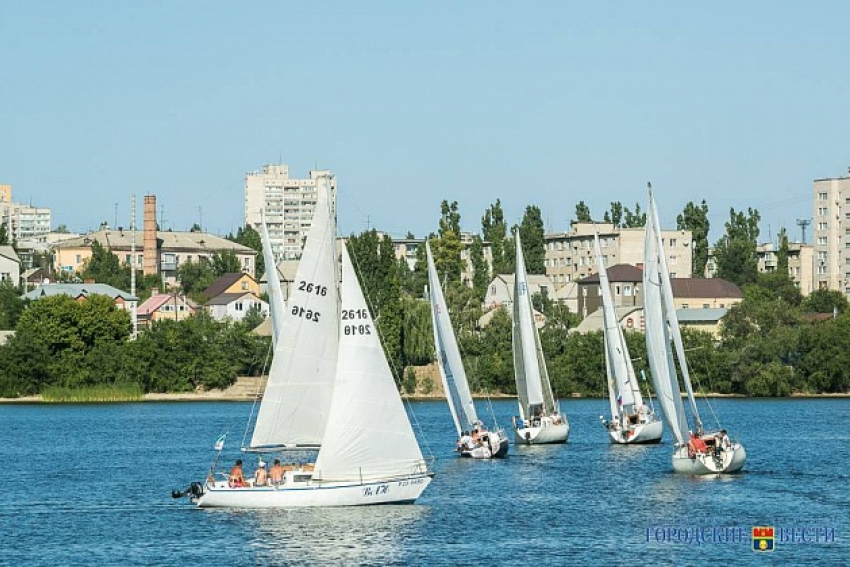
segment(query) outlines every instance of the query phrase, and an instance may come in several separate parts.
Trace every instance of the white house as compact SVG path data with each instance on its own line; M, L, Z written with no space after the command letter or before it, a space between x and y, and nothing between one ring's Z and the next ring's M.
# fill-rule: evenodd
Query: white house
M488 287L485 297L483 307L485 311L493 309L500 306L508 306L512 305L515 278L513 274L508 275L500 274L493 279ZM550 298L555 299L553 282L546 276L544 275L527 275L529 292L532 296L538 293L546 293Z
M259 306L263 317L269 314L269 305L252 292L245 292L243 293L223 293L208 301L205 305L214 319L221 320L228 318L235 321L241 321L252 307Z
M10 246L5 245L0 247L0 282L9 282L16 287L20 284L20 260L14 249Z

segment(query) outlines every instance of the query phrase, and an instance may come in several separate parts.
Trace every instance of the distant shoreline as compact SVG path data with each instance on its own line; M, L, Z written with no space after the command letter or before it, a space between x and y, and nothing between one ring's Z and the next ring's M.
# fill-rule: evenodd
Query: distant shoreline
M107 402L60 402L44 401L40 395L27 396L18 398L0 398L0 404L42 404L93 403L128 403L151 402L250 402L254 400L254 396L240 396L231 394L224 391L210 391L208 392L157 393L146 393L141 400L134 400ZM850 398L850 392L846 393L798 394L775 398L751 397L735 394L722 394L714 393L704 394L709 398L760 399L780 400L785 399L817 399ZM403 395L402 398L409 401L441 401L446 399L441 395ZM472 396L477 399L516 399L515 395L501 394L488 395L476 394ZM574 394L560 399L605 399L606 396L588 396Z

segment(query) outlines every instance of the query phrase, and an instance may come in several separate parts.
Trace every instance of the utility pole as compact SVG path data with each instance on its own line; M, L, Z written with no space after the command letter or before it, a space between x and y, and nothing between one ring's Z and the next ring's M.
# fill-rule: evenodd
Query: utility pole
M135 192L131 196L131 217L130 221L131 235L131 259L130 263L131 271L131 295L135 298L136 294L136 271L137 263L135 243L136 239L136 232L135 228L136 220L136 209ZM132 339L136 340L138 331L137 308L138 302L134 300L132 304Z
M802 234L802 243L805 244L806 242L806 230L809 225L813 222L809 219L797 219L796 224L801 228Z

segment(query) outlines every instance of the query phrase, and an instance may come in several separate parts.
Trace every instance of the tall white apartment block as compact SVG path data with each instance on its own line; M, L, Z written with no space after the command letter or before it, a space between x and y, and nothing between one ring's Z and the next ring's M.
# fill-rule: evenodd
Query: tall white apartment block
M36 238L47 234L51 231L52 213L50 208L41 208L13 202L12 197L12 189L10 185L0 185L0 225L5 223L9 237L18 241L27 239Z
M311 225L316 203L316 180L323 176L331 176L331 190L333 199L336 192L336 180L329 170L317 170L309 172L309 178L303 179L290 178L288 164L265 165L261 171L247 173L245 177L245 207L244 212L245 224L261 231L261 210L265 210L265 215L273 253L278 260L299 258L304 240Z
M556 290L597 272L594 251L594 233L598 229L602 254L607 267L622 264L643 266L645 228L618 228L611 224L573 223L569 232L545 234L545 258L546 274L552 280ZM662 230L662 237L671 277L678 278L687 278L691 276L692 250L693 250L691 230Z
M850 296L850 168L847 177L818 179L813 182L814 207L813 226L814 270L815 289L839 290Z

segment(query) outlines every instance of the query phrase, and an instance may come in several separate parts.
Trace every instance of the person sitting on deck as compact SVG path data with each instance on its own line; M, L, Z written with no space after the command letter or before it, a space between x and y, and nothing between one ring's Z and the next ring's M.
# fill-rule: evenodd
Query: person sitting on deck
M254 487L262 486L266 486L268 478L268 475L266 469L266 464L264 461L260 460L258 464L258 468L255 472L254 479Z
M707 451L707 446L704 440L697 435L690 433L690 439L688 444L689 456L693 459L696 455L696 453L701 453L705 454Z
M229 486L234 488L237 487L241 487L245 485L244 476L242 466L242 459L237 459L234 466L231 468L228 479Z
M283 481L283 477L284 471L279 459L275 459L274 463L269 472L269 476L272 484L276 485L281 483Z

